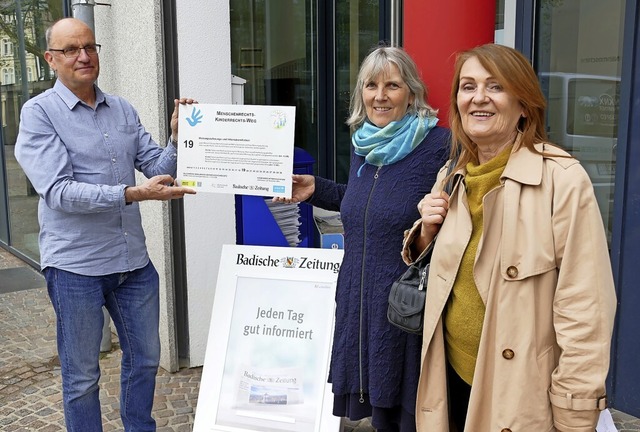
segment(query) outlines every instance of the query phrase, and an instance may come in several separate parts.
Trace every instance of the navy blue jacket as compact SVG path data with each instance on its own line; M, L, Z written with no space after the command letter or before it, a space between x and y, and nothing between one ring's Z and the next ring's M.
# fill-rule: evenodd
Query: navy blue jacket
M335 395L353 394L359 395L361 390L368 395L373 407L391 407L402 405L408 412L414 412L420 363L421 337L406 333L390 325L386 317L390 286L407 268L401 257L403 234L420 216L416 204L431 190L437 174L448 158L449 144L449 129L435 127L427 136L407 157L395 163L380 168L366 164L358 178L357 173L365 159L352 153L349 177L347 185L316 177L315 192L309 203L328 210L340 211L345 233L345 252L337 283L335 328L329 378Z

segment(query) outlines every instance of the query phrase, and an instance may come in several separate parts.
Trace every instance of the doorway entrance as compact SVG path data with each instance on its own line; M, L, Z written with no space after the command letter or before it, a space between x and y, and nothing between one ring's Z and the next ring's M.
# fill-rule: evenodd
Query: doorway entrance
M315 160L315 174L346 183L349 164L350 133L346 124L349 101L360 63L367 53L381 41L388 41L391 18L390 1L362 0L350 2L307 0L281 0L276 2L263 0L230 0L232 73L246 80L244 91L244 103L254 105L283 105L296 106L295 145L307 151Z

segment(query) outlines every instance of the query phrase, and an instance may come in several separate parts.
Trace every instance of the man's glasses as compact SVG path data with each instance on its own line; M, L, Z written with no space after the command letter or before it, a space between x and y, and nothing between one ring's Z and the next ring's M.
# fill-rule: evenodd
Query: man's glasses
M86 54L90 56L94 56L98 54L100 50L101 44L92 44L94 45L89 45L82 47L74 47L62 49L53 49L49 48L48 51L62 52L65 57L70 58L76 58L80 56L81 50L85 50Z

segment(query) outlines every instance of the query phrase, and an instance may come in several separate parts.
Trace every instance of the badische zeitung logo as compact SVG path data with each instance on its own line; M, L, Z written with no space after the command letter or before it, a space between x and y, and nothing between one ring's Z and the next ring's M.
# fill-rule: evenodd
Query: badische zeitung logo
M237 265L261 267L271 267L294 268L316 270L328 270L338 274L340 267L340 262L328 261L324 261L316 258L302 257L289 257L275 258L270 255L266 256L260 256L256 254L249 256L239 253L236 260Z
M299 261L297 258L293 257L285 257L280 259L283 267L286 268L294 268L298 265Z

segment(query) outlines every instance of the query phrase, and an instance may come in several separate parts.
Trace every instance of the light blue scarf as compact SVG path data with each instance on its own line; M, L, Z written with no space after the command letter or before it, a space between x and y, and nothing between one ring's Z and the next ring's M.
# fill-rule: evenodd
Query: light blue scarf
M438 122L437 117L430 117L422 118L415 114L406 114L402 119L390 123L382 129L367 121L353 134L352 141L356 155L364 156L365 161L358 171L358 178L365 164L368 164L379 167L397 162L407 156L418 144L422 142L429 132Z

